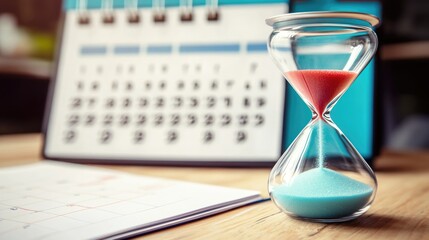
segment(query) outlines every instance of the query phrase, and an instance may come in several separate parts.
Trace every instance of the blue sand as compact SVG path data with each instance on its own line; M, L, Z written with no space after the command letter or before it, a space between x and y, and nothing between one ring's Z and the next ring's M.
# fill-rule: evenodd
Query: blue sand
M368 185L352 179L346 176L331 170L324 168L315 168L302 173L296 177L291 184L274 187L271 194L276 203L289 212L301 217L322 219L339 218L349 216L359 210L366 205L373 192L373 188Z

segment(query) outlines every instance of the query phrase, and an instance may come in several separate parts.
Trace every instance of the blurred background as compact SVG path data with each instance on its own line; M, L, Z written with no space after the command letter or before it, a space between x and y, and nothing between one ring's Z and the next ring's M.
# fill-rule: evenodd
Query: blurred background
M429 1L421 0L399 0L395 1L382 1L382 27L377 31L380 39L379 58L377 67L379 86L376 93L380 102L379 113L382 120L379 124L378 130L381 136L381 145L385 148L401 150L410 150L429 149L429 92L428 76L425 71L429 66ZM58 0L17 0L13 1L0 1L0 135L23 133L32 133L41 132L45 104L54 58L56 39L62 8L62 2Z

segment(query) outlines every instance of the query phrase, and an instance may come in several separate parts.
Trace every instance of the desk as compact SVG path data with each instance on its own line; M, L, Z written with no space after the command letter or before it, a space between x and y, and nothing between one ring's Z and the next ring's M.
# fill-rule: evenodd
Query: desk
M142 239L229 239L358 239L429 239L429 152L409 153L384 152L375 162L376 173L379 183L379 188L373 205L368 212L356 220L344 223L334 224L326 224L305 222L293 219L280 212L271 201L251 205L179 226L145 235ZM133 173L235 187L246 188L260 191L267 196L266 186L270 169L198 168L172 167L122 166L103 165L102 167ZM42 136L38 134L18 135L0 137L0 166L9 166L39 161L42 142Z

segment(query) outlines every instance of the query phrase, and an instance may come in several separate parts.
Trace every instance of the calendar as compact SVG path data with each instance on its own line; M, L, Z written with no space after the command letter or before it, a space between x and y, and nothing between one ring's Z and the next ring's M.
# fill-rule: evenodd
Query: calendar
M117 0L66 0L64 4L64 17L56 63L56 71L51 87L45 122L44 154L46 158L79 162L94 162L113 163L247 165L273 164L281 154L283 134L285 95L285 81L268 55L266 42L271 30L265 24L265 18L288 11L285 0L207 0L157 1Z

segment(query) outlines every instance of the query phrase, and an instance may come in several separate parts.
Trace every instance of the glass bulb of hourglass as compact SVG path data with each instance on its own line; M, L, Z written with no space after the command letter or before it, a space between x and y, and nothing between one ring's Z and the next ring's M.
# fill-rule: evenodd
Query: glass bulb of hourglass
M367 14L338 12L310 12L307 13L284 14L267 19L267 23L274 28L268 43L270 54L286 79L309 107L313 114L312 119L283 154L272 170L269 179L269 192L275 204L286 213L297 218L323 222L334 222L352 220L368 210L375 196L377 185L374 173L352 144L330 118L330 112L343 93L347 90L372 57L377 47L377 38L372 28L380 22L377 18Z

